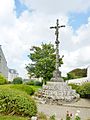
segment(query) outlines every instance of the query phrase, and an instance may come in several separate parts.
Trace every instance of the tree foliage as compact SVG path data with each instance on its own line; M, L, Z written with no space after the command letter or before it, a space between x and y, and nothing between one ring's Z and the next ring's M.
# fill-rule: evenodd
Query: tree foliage
M85 77L87 76L87 69L82 69L78 68L73 70L68 73L67 74L67 79L73 79Z
M27 70L30 77L34 76L37 77L41 77L46 81L50 80L52 76L52 74L55 69L55 63L56 57L55 52L54 45L50 44L52 43L47 44L43 44L42 42L41 47L33 46L33 52L30 52L30 54L28 56L32 62L33 63L28 64L26 67ZM59 58L59 60L60 66L63 62L62 61L62 58Z

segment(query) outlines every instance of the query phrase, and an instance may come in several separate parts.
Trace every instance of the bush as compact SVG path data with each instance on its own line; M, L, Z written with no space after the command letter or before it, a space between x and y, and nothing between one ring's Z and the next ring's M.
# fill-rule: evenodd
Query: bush
M55 115L50 116L50 119L48 120L56 120L55 117Z
M90 82L86 82L88 83L84 83L82 86L85 90L86 95L87 94L90 94Z
M0 85L7 84L7 80L1 73L0 76Z
M0 90L0 113L7 115L9 114L14 115L28 116L30 117L36 115L37 111L37 108L35 103L33 99L24 92L18 91L19 90L14 90L9 88L9 89L1 87Z
M26 82L27 85L34 85L34 80L29 80L31 81Z
M38 81L35 81L34 84L36 86L42 86L42 82Z
M86 82L88 83L83 83L81 86L73 84L68 84L73 87L71 88L74 89L75 89L78 94L79 94L81 98L90 98L90 82Z
M81 97L84 98L90 98L90 82L89 82L82 84L82 85L79 90L80 91L78 91Z
M12 83L15 84L22 84L23 82L22 83L22 78L21 77L17 77L15 78L14 78Z
M75 84L71 84L73 83L69 84L70 87L71 85L72 89L76 90L77 94L79 92L80 86Z
M26 92L28 95L33 95L35 91L35 90L28 85L21 84L19 85L15 84L17 85L11 85L9 86L10 88L22 91Z
M40 86L42 86L43 83L39 81L32 80L30 81L29 81L25 84L29 85Z

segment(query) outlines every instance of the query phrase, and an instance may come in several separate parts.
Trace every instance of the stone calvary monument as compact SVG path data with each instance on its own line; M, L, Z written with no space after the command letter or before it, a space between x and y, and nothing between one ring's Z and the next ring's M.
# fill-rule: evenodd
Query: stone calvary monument
M59 35L59 28L64 27L66 26L63 25L59 26L59 21L57 18L56 26L54 27L50 27L51 29L55 29L56 31L55 30L56 40L55 42L56 46L56 68L54 72L53 71L53 76L50 81L49 83L48 81L46 85L43 85L43 87L38 93L38 98L45 103L56 104L70 103L74 101L74 102L78 100L79 98L79 94L77 94L75 90L72 90L71 86L67 86L69 85L65 82L64 81L61 77L61 72L59 70L59 43L60 43L58 39Z
M50 27L50 29L56 29L55 33L56 37L56 42L55 40L56 48L56 68L54 72L53 73L53 79L52 77L51 81L56 82L63 82L63 79L61 77L61 72L59 70L59 43L60 43L58 39L59 35L59 28L64 27L66 26L64 25L59 26L59 20L57 18L56 26L54 27Z

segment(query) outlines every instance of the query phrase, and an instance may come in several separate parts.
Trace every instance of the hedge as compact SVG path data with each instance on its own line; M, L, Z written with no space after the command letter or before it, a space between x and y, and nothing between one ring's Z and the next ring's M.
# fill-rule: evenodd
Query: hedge
M33 99L28 95L24 92L23 92L16 90L8 88L2 87L0 89L0 113L5 115L9 115L9 114L13 115L28 116L30 117L36 115L37 111L37 108L35 103Z

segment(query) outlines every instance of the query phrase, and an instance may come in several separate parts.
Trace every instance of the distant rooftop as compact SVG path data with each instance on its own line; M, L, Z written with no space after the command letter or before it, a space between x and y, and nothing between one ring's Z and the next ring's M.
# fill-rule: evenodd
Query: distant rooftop
M16 70L14 69L9 69L10 74L11 73L18 74Z

